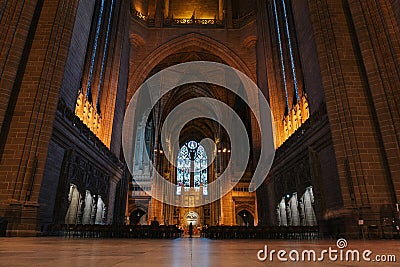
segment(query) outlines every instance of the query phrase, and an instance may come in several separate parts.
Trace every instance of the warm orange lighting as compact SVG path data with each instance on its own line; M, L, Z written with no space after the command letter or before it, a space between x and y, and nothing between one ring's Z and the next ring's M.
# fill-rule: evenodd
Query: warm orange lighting
M75 115L80 118L80 119L90 130L92 132L107 146L110 146L105 141L103 137L101 123L102 125L102 119L100 115L93 106L86 98L82 91L81 89L76 104L75 111Z
M309 111L308 102L306 98L306 96L302 96L302 97L298 103L290 110L288 115L286 115L283 121L283 128L282 141L276 146L278 147L284 143L291 135L299 129L304 122L308 119L310 115Z
M134 7L135 11L136 11L142 14L144 13L141 6L136 2L134 5Z
M175 1L169 0L169 8L168 17L171 18L197 19L219 19L219 11L220 13L219 1L214 0L200 1L193 1L189 4L185 4L179 1Z

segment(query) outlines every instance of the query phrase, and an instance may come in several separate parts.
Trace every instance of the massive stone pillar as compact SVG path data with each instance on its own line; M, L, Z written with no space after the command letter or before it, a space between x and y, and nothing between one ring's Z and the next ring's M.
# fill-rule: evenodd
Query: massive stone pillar
M308 1L321 71L323 85L335 152L344 204L341 213L345 220L346 232L353 233L358 231L358 219L364 219L366 224L380 224L381 218L380 210L384 203L390 203L393 210L400 195L399 176L400 152L398 93L400 84L398 63L400 58L399 41L399 27L389 0L377 1L342 1L310 0ZM335 20L330 19L334 16Z
M6 79L1 79L2 87L7 92L13 92L12 95L8 94L7 98L2 98L2 106L7 106L7 110L1 112L1 119L6 118L3 122L1 130L1 147L0 154L1 158L0 171L0 216L5 216L9 222L9 234L14 235L36 235L38 200L54 118L70 41L75 19L78 1L38 1L11 1L5 12L15 11L7 17L17 17L17 21L11 20L8 24L11 30L7 33L5 44L13 50L6 53L5 62L7 69L3 69ZM15 10L10 6L15 5Z

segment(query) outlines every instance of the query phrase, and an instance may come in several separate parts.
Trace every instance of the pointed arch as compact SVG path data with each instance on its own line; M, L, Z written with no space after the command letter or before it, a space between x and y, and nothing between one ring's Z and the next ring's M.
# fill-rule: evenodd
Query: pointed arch
M135 72L131 74L130 79L128 93L128 100L146 79L153 69L163 60L169 56L179 52L190 47L197 47L202 49L213 55L219 57L223 62L220 62L226 64L242 72L252 79L252 80L257 83L255 74L251 72L249 68L241 58L232 50L223 44L209 37L196 33L190 33L178 37L167 42L151 52L147 57L138 67Z

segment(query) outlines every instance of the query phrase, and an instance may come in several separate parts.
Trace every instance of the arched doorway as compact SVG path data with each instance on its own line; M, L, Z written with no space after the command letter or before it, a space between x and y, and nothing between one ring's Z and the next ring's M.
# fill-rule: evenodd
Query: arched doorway
M129 220L130 218L130 224L133 225L139 225L143 224L140 222L146 221L146 215L145 217L146 212L140 209L135 209L131 214Z
M242 226L254 226L254 217L250 212L246 210L243 210L239 212L236 217L237 225Z

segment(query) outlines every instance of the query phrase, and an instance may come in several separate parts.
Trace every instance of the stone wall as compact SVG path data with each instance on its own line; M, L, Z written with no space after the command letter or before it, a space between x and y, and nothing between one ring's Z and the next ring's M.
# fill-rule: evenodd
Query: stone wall
M60 101L70 110L74 110L77 96L81 81L95 1L6 1L2 18L6 31L1 37L3 46L1 52L2 63L0 81L2 88L0 99L0 123L2 124L0 132L0 172L2 179L0 183L0 215L9 221L8 235L37 235L41 229L40 221L48 223L56 221L52 217L57 204L57 193L66 189L59 187L59 177L62 177L62 166L65 152L79 142L79 135L69 135L70 139L54 138L54 132L67 134L73 126L71 119L74 115L70 113L69 117L55 123L57 106ZM113 126L115 103L119 78L119 69L123 41L127 32L117 30L117 24L126 25L126 20L129 9L129 1L123 1L114 8L113 36L111 36L113 49L109 51L108 72L117 68L118 70L106 76L108 81L106 88L112 91L103 102L109 101L108 106L103 106L108 112L104 119L109 130L107 142L111 143L111 133ZM122 98L116 117L121 118L126 101ZM119 154L120 139L116 138L116 148L112 149ZM126 91L126 81L124 89L123 83L120 91ZM112 162L105 165L112 169ZM98 154L92 161L97 162ZM80 147L87 151L91 149ZM110 215L112 220L113 215L111 210Z
M78 96L78 92L81 88L82 77L83 71L87 50L89 35L94 12L95 0L91 0L89 1L80 1L76 16L76 20L73 31L66 64L60 96L66 103L70 109L75 109L76 101Z

